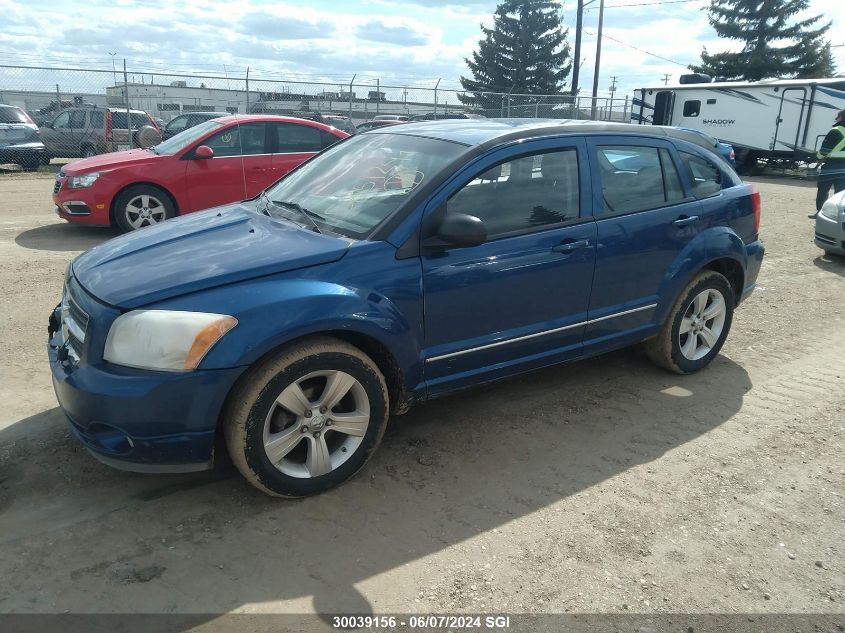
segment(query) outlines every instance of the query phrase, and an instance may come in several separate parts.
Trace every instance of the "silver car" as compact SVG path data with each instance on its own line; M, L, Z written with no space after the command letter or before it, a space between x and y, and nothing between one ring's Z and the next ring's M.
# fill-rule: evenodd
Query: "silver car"
M816 217L815 234L815 244L829 254L836 255L845 255L845 190L835 194L826 201Z
M160 141L160 132L155 122L146 112L138 110L130 110L128 117L126 107L102 107L71 107L62 111L49 123L40 127L42 140L50 157L89 157L99 154L146 146L137 135L143 128L150 127L156 132L156 140L149 144L154 144Z

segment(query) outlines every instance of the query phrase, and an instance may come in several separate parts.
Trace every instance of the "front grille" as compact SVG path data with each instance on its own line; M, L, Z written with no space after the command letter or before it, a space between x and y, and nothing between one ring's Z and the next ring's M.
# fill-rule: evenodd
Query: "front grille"
M80 360L83 349L89 320L89 316L79 305L74 298L69 287L66 284L61 307L61 323L63 338L68 347L69 355L77 360Z

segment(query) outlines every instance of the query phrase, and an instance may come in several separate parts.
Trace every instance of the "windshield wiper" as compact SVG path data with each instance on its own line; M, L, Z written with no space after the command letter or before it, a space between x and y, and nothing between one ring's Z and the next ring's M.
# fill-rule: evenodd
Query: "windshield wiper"
M288 201L279 201L270 199L266 192L262 192L259 198L265 201L265 206L262 212L266 215L271 215L269 208L271 204L283 208L291 209L297 212L303 217L304 217L314 232L322 233L322 231L314 220L311 213L300 205L294 202Z

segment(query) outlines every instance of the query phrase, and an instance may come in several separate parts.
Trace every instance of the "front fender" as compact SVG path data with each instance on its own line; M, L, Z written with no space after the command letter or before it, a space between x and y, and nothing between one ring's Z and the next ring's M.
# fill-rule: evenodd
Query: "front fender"
M663 279L658 293L659 298L654 317L656 323L663 323L681 292L697 274L711 263L720 259L732 259L741 265L744 277L747 266L747 257L744 243L738 235L728 227L718 226L704 230L688 243L668 269Z
M405 305L405 313L392 299L377 291L312 279L292 278L281 275L223 287L172 300L156 307L232 314L238 318L238 325L213 347L201 364L202 370L249 366L269 352L288 342L310 335L329 332L343 332L366 336L376 341L391 352L400 369L409 392L422 382L419 342L421 338L419 316L404 314L409 310L414 310L417 302L412 300Z

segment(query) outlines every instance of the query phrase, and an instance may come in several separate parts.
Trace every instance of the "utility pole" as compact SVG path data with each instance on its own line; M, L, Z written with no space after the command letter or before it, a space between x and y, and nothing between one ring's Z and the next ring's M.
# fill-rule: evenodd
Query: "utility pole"
M574 57L574 64L572 76L571 93L573 97L577 95L578 91L580 68L581 43L584 3L584 0L577 0L576 36L575 40Z
M113 73L113 81L116 86L116 78L115 57L117 53L117 52L108 52L112 59Z
M128 148L133 149L133 136L131 120L131 116L129 102L129 93L128 78L126 68L126 60L124 57L123 64L124 87L126 102L126 113L128 137Z
M604 0L600 0L599 18L598 27L596 49L596 57L592 95L591 119L595 120L596 114L598 86L600 73L601 46L602 42L603 19L604 7L605 7Z
M664 85L668 85L669 80L671 75L668 73L667 72L664 76Z

